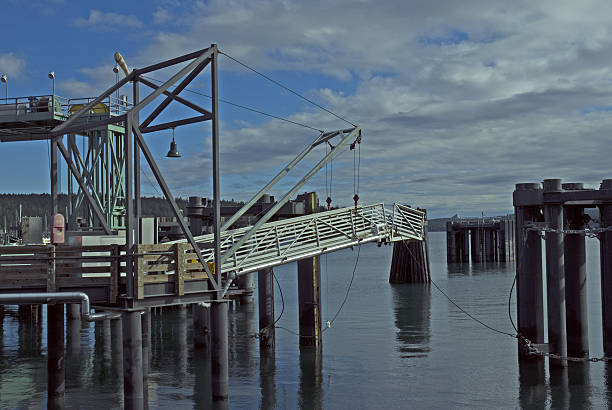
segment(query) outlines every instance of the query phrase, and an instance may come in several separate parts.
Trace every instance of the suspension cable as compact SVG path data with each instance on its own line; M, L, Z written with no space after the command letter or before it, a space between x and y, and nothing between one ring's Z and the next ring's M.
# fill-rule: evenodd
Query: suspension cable
M226 53L220 50L218 54L222 54L240 65L257 74L280 87L304 100L326 112L347 123L355 127L356 125L335 113L311 100L295 91L275 80L251 67Z
M256 113L265 116L310 129L323 133L324 131L317 128L282 117L272 114L267 113L256 109L229 101L224 99L218 98L220 102L242 109ZM213 98L210 95L187 88L184 88L185 91L211 99ZM163 81L155 79L151 77L142 75L145 78L158 83L163 83Z

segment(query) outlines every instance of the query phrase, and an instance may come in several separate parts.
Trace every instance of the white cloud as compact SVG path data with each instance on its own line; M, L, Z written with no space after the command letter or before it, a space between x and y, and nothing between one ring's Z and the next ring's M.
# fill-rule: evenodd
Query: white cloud
M6 74L9 78L12 77L19 78L24 72L26 66L26 62L23 58L18 57L13 53L0 53L0 74Z
M608 20L612 4L605 1L566 2L446 1L437 2L391 1L282 2L234 0L229 7L226 1L214 0L181 12L184 24L179 31L161 30L143 53L132 58L139 66L218 43L221 49L273 75L275 70L307 72L356 83L355 91L345 95L326 85L322 76L318 88L307 91L315 100L362 126L364 135L361 156L361 194L363 202L398 201L429 208L432 215L499 213L511 210L513 184L556 177L593 185L610 176L608 132L612 124L612 39ZM247 188L277 170L315 136L308 132L271 121L260 125L246 124L238 130L223 129L222 158L225 192L246 194ZM187 160L166 170L175 187L185 190L198 184L193 193L202 194L201 169L209 169L208 148L200 153L186 153ZM349 205L353 187L353 158L351 152L334 162L335 191L339 202ZM341 128L347 125L319 110L292 114L291 119L327 129ZM318 175L310 185L314 189L324 188L324 174ZM239 66L223 59L222 69L241 70Z
M172 16L170 12L166 9L157 9L153 14L153 20L155 24L163 24L171 20Z
M98 31L122 31L139 29L143 27L143 23L134 15L121 14L110 12L103 12L98 10L92 9L87 19L81 18L74 19L75 26Z

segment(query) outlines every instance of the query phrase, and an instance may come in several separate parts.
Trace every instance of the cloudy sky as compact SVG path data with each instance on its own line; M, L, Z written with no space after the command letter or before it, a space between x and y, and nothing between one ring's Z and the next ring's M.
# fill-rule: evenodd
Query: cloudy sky
M359 191L362 203L401 202L427 208L432 216L505 214L511 210L514 183L556 178L597 188L602 178L611 178L609 138L612 122L612 3L608 1L335 1L275 1L241 0L200 2L160 0L143 3L119 1L93 2L5 0L0 29L0 73L8 76L9 97L51 93L48 70L55 70L57 94L71 98L96 95L115 82L113 52L120 51L134 68L216 44L221 50L243 61L363 128ZM315 131L221 104L222 197L245 200L318 135ZM347 124L221 56L220 65L220 97L323 130L343 129ZM169 130L148 135L148 141L176 196L211 195L210 126L199 124L175 130L182 159L164 159L171 136ZM49 192L47 143L43 142L0 144L0 192ZM354 156L347 150L333 163L332 197L335 205L350 205L354 189ZM326 153L321 146L294 175L271 193L279 195ZM326 174L322 170L305 188L326 195ZM208 70L193 83L192 91L210 93ZM194 93L183 95L206 107L211 101ZM145 174L143 193L157 195ZM192 115L177 107L169 111L168 116ZM172 73L157 73L161 81Z

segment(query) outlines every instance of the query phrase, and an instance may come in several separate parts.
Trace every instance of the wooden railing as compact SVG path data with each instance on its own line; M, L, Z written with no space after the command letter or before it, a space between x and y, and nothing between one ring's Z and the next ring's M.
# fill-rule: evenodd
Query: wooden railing
M150 283L174 283L174 295L181 296L185 294L185 283L192 281L208 281L208 276L198 261L192 246L187 243L175 243L173 244L160 244L150 245L142 244L136 246L136 252L138 256L138 263L134 279L137 299L143 299L145 296L145 284ZM213 268L212 264L208 268Z
M125 271L120 262L121 250L119 245L79 246L32 245L34 246L10 246L0 247L0 291L45 291L52 292L64 290L72 290L95 287L108 287L108 303L115 303L119 290L120 273Z

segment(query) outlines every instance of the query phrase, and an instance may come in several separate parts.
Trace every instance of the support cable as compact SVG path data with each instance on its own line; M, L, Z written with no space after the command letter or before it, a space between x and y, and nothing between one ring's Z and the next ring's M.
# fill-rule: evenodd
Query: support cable
M264 74L224 52L219 50L219 54L225 55L227 57L240 65L257 74L280 87L304 100L326 112L347 123L355 127L357 126L355 124L338 115L326 108L302 95L286 86Z
M224 99L218 98L219 102L256 113L265 116L303 127L317 131L323 133L324 131L314 127L304 124L282 117L267 113L253 108L235 103ZM183 90L197 95L203 96L207 98L212 99L210 95L187 88ZM151 77L142 75L146 79L159 83L163 83L163 81L155 79Z
M327 327L321 331L324 332L329 329L338 316L342 310L348 298L355 276L360 256L361 244L358 247L358 251L351 279L347 288L346 293L344 299L339 308L331 320L327 322Z

